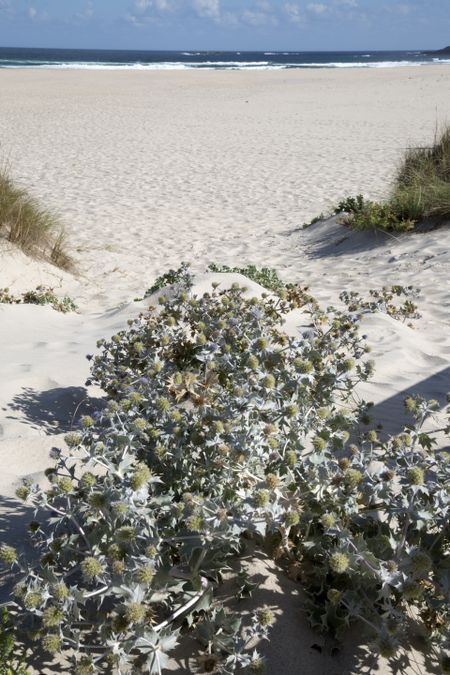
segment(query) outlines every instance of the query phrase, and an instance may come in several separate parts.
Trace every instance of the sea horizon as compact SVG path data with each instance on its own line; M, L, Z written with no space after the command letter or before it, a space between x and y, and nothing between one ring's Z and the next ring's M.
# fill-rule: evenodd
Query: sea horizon
M268 50L262 51L238 50L133 50L33 48L15 47L0 47L0 68L53 69L138 70L274 70L328 68L382 68L450 64L450 57L446 54L422 50L412 50L308 51Z

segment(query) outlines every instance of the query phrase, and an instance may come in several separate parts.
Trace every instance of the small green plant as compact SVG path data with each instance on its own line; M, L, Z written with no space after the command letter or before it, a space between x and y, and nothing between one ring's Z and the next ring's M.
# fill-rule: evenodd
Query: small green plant
M21 658L16 658L15 653L15 645L13 625L10 619L6 608L0 608L0 675L28 675L28 672Z
M350 196L340 201L335 208L334 213L338 214L343 212L351 214L358 214L362 213L365 209L366 203L364 198L362 194L359 194L354 197Z
M208 266L208 271L219 273L234 273L241 274L251 280L267 289L277 293L285 291L287 286L279 277L277 272L273 269L265 267L261 268L258 268L254 265L250 265L243 267L230 267L226 265L220 265L213 263Z
M49 211L41 207L36 200L24 189L17 186L7 172L6 168L0 168L0 235L19 247L27 254L37 258L42 258L51 262L60 268L70 270L73 266L73 262L67 251L64 229L56 216Z
M335 212L339 213L343 212L345 214L342 219L343 223L357 230L381 230L387 232L406 232L414 229L415 221L410 219L405 219L397 212L392 203L381 203L363 199L359 194L356 198L348 197L337 205Z
M182 262L179 268L175 270L171 269L166 273L156 278L156 279L152 286L146 291L144 296L145 298L151 295L165 287L186 282L189 277L189 270L190 266L189 263Z
M70 297L66 296L59 298L54 292L52 288L39 285L36 289L22 293L20 296L15 296L6 288L0 289L0 304L22 304L49 305L58 312L67 313L77 311L78 307Z
M313 217L309 222L305 222L302 227L302 229L306 229L319 222L326 220L330 216L322 212L318 215Z
M420 296L420 290L412 286L404 287L399 285L395 285L390 287L386 287L376 290L373 289L369 290L370 299L363 299L359 293L345 291L340 294L340 300L346 304L350 312L359 312L368 313L383 312L395 319L407 322L411 328L411 321L421 318L416 304L412 301Z

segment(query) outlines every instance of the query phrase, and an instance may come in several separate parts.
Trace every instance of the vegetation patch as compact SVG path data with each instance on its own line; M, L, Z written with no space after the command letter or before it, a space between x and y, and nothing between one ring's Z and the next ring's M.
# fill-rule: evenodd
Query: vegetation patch
M413 615L423 625L433 658L445 668L450 612L448 599L450 466L448 453L438 451L434 434L423 431L439 404L411 396L404 402L410 421L401 433L382 442L369 420L370 404L355 402L355 385L370 378L374 364L366 360L367 346L359 330L360 302L351 295L349 308L323 310L305 290L295 286L257 298L247 297L239 283L224 291L217 282L200 297L192 293L193 279L184 266L181 281L160 297L158 307L132 321L127 329L98 344L100 352L93 358L91 378L108 396L108 405L93 417L85 416L79 429L65 436L70 453L54 450L55 464L46 472L51 485L45 489L26 481L16 494L37 509L29 530L40 561L31 565L13 546L0 545L0 560L18 573L11 613L18 631L27 632L40 648L55 654L68 647L75 651L73 673L105 672L114 665L124 672L160 673L175 646L188 633L196 635L204 649L199 665L209 672L262 671L263 659L251 647L255 638L268 638L274 609L264 606L247 618L222 605L217 591L232 562L237 572L236 597L249 587L239 565L248 543L269 552L306 589L306 612L313 626L341 638L352 621L364 626L377 652L394 661ZM306 326L293 338L282 329L285 316L300 307ZM52 512L50 530L44 518Z
M52 288L39 285L33 290L27 291L18 296L13 295L8 288L0 289L0 304L22 304L49 305L54 309L62 313L67 313L77 311L78 307L75 303L68 295L61 298L57 296Z
M431 147L421 147L408 149L399 166L389 198L385 201L379 202L366 199L360 194L342 199L334 209L334 214L342 214L341 222L356 230L379 230L392 233L401 233L413 231L418 222L431 219L437 224L450 220L450 127L447 126L437 135ZM307 227L330 216L321 214L303 227Z
M58 218L48 210L41 207L37 200L30 195L26 190L17 186L3 167L0 171L0 235L10 242L16 245L28 255L48 261L60 268L67 270L73 268L73 262L68 253L65 239L64 230Z
M28 672L24 664L21 656L16 654L16 648L14 636L14 627L6 608L0 608L0 675L28 675Z

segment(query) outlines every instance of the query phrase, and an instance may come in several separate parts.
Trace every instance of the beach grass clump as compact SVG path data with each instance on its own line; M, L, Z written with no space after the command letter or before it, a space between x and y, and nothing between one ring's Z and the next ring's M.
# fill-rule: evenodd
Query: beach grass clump
M436 137L431 147L421 147L409 149L403 159L396 176L394 189L390 201L400 217L417 221L424 218L450 219L450 126L446 126Z
M77 311L78 308L73 299L68 296L58 297L55 293L53 288L40 285L32 290L24 292L19 295L12 294L8 288L0 288L0 304L22 304L45 305L49 305L58 312L67 313Z
M49 210L42 207L35 198L30 195L27 190L16 185L4 166L0 171L0 236L19 247L26 254L39 259L44 259L65 270L70 270L73 266L73 262L67 251L67 245L64 230L57 216Z
M0 559L20 573L12 611L17 627L28 631L42 648L56 652L67 647L74 650L74 673L86 659L100 673L104 666L159 674L177 643L187 632L196 635L205 649L200 660L224 674L262 666L259 653L252 651L255 639L267 638L274 616L272 607L258 608L253 615L240 615L220 600L220 581L231 565L238 576L236 598L242 594L242 559L250 547L266 551L303 581L308 598L307 609L312 625L340 636L351 621L362 621L381 654L394 653L412 609L418 612L435 647L444 647L449 618L446 578L448 567L448 520L450 465L444 455L434 451L434 439L422 429L437 405L411 396L406 408L414 421L401 434L382 442L367 422L368 404L355 402L355 386L369 377L374 367L365 358L367 346L359 331L359 312L319 308L318 302L305 303L302 292L251 298L238 283L223 291L216 282L200 296L193 293L193 280L186 270L184 280L160 296L158 305L108 340L99 341L99 353L93 358L90 382L100 385L107 397L106 406L91 417L82 418L79 430L66 437L71 452L55 451L55 464L48 470L49 488L26 483L17 495L37 508L38 519L52 513L51 527L35 523L30 531L40 562L31 564L9 546L0 547ZM293 338L283 331L283 318L300 305L308 325Z
M389 198L384 203L367 200L361 195L344 199L335 207L335 213L345 213L344 223L358 230L372 230L377 229L388 232L407 232L413 230L418 222L427 219L432 219L437 223L450 220L450 126L446 126L435 138L432 147L420 147L408 149L400 163Z

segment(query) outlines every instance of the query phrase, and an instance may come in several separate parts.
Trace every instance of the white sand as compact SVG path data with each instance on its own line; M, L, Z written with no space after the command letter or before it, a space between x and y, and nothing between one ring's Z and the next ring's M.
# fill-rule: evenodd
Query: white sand
M51 446L59 444L74 415L87 408L87 397L99 394L84 388L89 366L84 356L95 349L96 339L116 332L142 305L131 302L151 284L157 274L188 259L201 272L209 262L274 266L286 279L308 284L324 304L335 300L342 289L365 290L385 284L415 285L422 289L420 308L423 316L414 330L383 316L371 316L364 322L377 366L373 381L362 392L377 403L376 414L391 430L400 426L403 396L412 389L441 400L449 387L450 321L450 235L448 229L386 240L353 234L330 222L300 232L297 227L344 195L361 191L372 198L384 194L403 148L431 140L436 122L443 122L447 113L450 70L445 67L347 71L132 73L29 71L0 71L0 145L3 156L9 158L15 176L64 217L80 272L78 279L28 258L4 245L0 245L0 285L20 292L45 282L60 292L69 291L81 306L80 314L61 316L48 307L0 306L0 513L0 539L18 540L28 519L10 498L25 474L41 480ZM270 673L355 673L355 658L351 644L337 662L309 650L311 638L290 585L271 572L271 593L284 607L269 654ZM290 589L283 595L275 589L278 584ZM381 663L381 672L391 672Z

